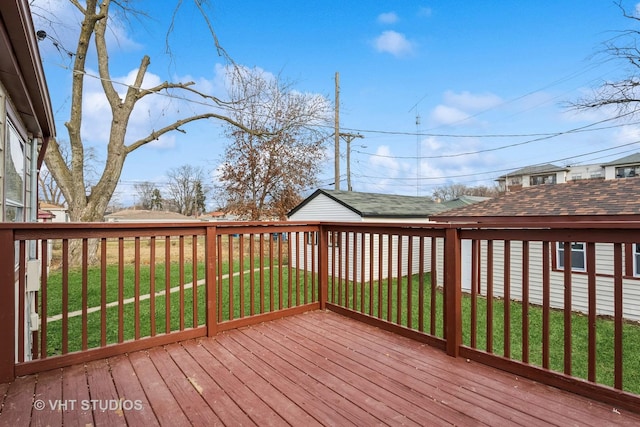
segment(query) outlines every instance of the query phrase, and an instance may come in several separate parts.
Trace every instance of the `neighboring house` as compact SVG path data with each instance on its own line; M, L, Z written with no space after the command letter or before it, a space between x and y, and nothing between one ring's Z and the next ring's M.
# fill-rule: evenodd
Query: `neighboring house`
M425 197L329 190L319 189L303 201L288 214L289 221L300 221L400 223L429 223L432 215L447 211L450 207L442 203L436 203ZM371 243L369 234L360 239L353 233L343 232L330 236L329 267L331 271L335 256L334 248L340 247L340 252L348 258L340 261L342 278L348 274L351 280L369 280L371 272L369 268L371 253L376 260L382 251L382 257L385 261L381 268L381 275L396 277L398 268L392 268L390 273L386 260L390 258L397 259L399 237L395 235L389 243L389 236L383 236L382 243L375 237ZM297 265L296 259L303 256L305 247L307 257L318 252L313 250L313 246L317 245L316 236L305 235L291 241L293 258L292 265ZM412 265L415 274L419 268L419 242L416 238L413 242L413 256ZM401 252L406 254L409 248L408 237L403 237L401 244ZM402 276L408 273L408 257L403 255L404 264L401 268ZM378 277L378 265L374 263L373 277ZM427 244L425 260L430 259L430 246ZM472 197L456 203L472 203ZM430 265L424 264L424 271L430 271ZM363 256L352 256L357 253Z
M433 220L444 222L482 223L496 221L509 221L516 226L521 221L538 222L543 225L552 221L585 219L616 220L640 220L640 177L624 179L576 180L560 185L532 187L469 206L434 216ZM625 243L623 253L624 278L623 282L624 302L623 312L626 319L640 320L640 238L629 237L638 243ZM613 281L613 243L597 243L596 247L596 258L598 305L598 313L602 315L613 315L612 297ZM586 262L586 244L582 242L571 242L572 262L573 310L586 312L588 308ZM552 267L550 277L552 307L563 308L564 288L564 246L563 241L550 245ZM531 298L533 303L541 303L542 251L542 242L530 242L530 262ZM521 295L522 247L514 241L510 248L511 258L511 298L517 298ZM502 297L504 242L496 241L492 243L494 248L494 295ZM470 292L471 241L462 241L462 289ZM480 260L486 259L487 243L481 242ZM486 275L486 266L482 267L481 275Z
M501 176L497 180L500 191L506 192L519 190L523 188L539 185L548 184L558 184L565 183L567 173L569 169L550 164L543 164L545 165L530 166L514 171L506 175Z
M47 87L37 44L36 32L34 28L27 0L1 0L0 5L0 181L0 221L10 222L37 221L37 172L44 158L44 152L49 139L55 136L55 126Z
M636 176L640 176L640 153L635 153L607 163L601 164L592 164L561 167L551 164L529 166L499 177L497 181L500 192L508 192L517 191L527 187L545 184L561 184L572 181L587 179L612 179L627 178Z
M640 176L640 153L636 153L602 165L604 172L605 179L613 179Z
M199 221L199 218L191 217L174 212L148 210L128 209L109 214L104 217L105 222L125 222L129 223L134 222L142 222L146 223L153 222L160 222L164 223L169 222L188 222Z
M226 213L222 211L215 211L206 213L199 216L198 219L202 221L239 221L239 218L235 215Z
M68 210L66 207L50 203L40 202L39 205L39 214L38 218L44 220L44 222L53 222L57 223L62 222L69 222L69 215Z
M448 208L425 197L346 191L318 189L287 214L289 221L328 221L385 222L428 222L430 216L447 210Z

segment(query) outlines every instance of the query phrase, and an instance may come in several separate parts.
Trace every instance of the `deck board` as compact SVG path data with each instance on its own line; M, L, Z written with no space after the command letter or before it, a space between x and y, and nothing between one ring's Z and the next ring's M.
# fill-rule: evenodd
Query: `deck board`
M479 364L449 357L437 349L330 312L315 311L309 313L221 333L217 337L192 340L19 378L12 383L0 385L4 402L0 415L0 426L55 425L159 425L163 426L248 425L356 426L367 425L579 425L583 426L640 425L640 414L631 413ZM123 403L118 409L101 411L99 405L114 401ZM89 400L100 401L94 410L84 408ZM33 406L36 399L46 402L44 410ZM51 407L55 402L66 403L66 408ZM138 405L128 409L125 402Z

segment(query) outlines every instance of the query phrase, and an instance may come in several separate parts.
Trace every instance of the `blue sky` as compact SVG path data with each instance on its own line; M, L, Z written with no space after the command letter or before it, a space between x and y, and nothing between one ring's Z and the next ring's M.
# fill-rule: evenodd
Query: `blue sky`
M340 72L341 131L364 135L351 144L351 177L353 190L397 194L430 195L436 187L448 184L492 185L497 177L517 168L539 163L572 164L602 163L640 150L640 129L627 121L597 123L615 116L613 111L574 112L564 104L581 97L603 81L617 79L629 72L619 63L607 62L594 55L617 31L632 26L613 1L472 1L468 0L347 2L334 0L316 1L212 1L210 16L221 45L238 64L262 69L294 82L297 90L325 95L334 102L334 73ZM222 96L224 60L217 56L207 27L190 1L185 1L169 40L174 56L165 55L165 35L175 0L139 1L137 7L149 13L150 19L125 23L114 22L111 53L113 80L129 84L143 54L152 56L148 85L164 81L195 81L196 87ZM173 133L129 156L116 195L122 204L131 204L134 182L151 181L163 185L168 170L188 163L214 172L226 143L220 123L208 121L184 126L185 134ZM65 139L69 105L70 60L47 39L40 46L52 99L59 139ZM188 113L202 111L203 105L159 96L142 104L133 116L129 134L132 139ZM108 113L99 94L99 81L87 78L85 138L99 153L104 152ZM36 28L43 28L67 50L74 50L73 25L77 21L66 0L36 0L31 9L41 14L40 5L65 17L50 27L35 16ZM320 187L334 188L333 148L330 144ZM341 148L341 189L346 189L345 143ZM622 1L627 10L633 13L637 3ZM569 132L586 126L587 132Z

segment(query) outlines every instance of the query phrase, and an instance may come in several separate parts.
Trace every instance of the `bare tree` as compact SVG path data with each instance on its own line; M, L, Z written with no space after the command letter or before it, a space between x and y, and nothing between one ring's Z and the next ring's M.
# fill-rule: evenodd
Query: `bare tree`
M615 36L605 41L603 49L599 51L596 57L601 57L606 61L620 62L623 66L619 68L625 72L625 77L618 80L606 81L601 84L589 95L569 104L573 109L584 110L596 108L613 107L616 111L618 117L627 116L632 116L638 113L640 106L640 49L638 45L640 34L640 29L625 29L617 32ZM627 12L619 1L617 4L625 18L632 20L636 26L640 21L640 17Z
M108 40L110 21L117 15L125 21L131 19L143 19L147 16L133 7L135 0L67 0L80 15L77 43L74 51L67 54L73 59L70 101L70 117L65 123L69 138L70 158L66 159L57 140L50 141L45 156L45 163L59 187L68 205L70 220L83 222L102 221L104 213L115 191L127 157L135 151L156 140L163 135L178 130L183 131L181 127L195 121L207 119L217 119L241 128L248 134L253 132L226 115L217 113L212 106L211 112L190 115L162 124L140 138L130 141L126 138L130 118L136 106L141 100L160 94L195 96L215 106L223 106L227 104L214 96L196 90L193 82L163 82L153 87L144 87L143 82L150 66L150 57L145 55L140 59L133 83L120 92L112 79ZM95 183L88 184L86 174L86 153L85 138L82 131L85 82L89 77L92 66L98 69L98 78L111 113L107 146L103 167ZM194 0L194 4L202 14L210 30L219 53L225 53L218 44L216 36L203 8L207 0ZM90 257L94 257L97 246L92 242ZM185 3L181 0L176 0L175 12ZM72 248L72 259L76 260L77 248ZM87 63L88 59L95 56L97 64ZM96 53L90 52L92 45Z
M134 188L138 197L136 205L146 210L152 210L154 206L154 199L155 191L159 191L154 183L147 181L134 184Z
M189 165L185 165L169 170L167 174L169 181L167 189L169 203L173 205L179 213L190 216L204 213L205 207L206 195L210 190L210 186L204 184L206 175L202 168Z
M497 186L491 187L479 185L481 186L470 187L463 184L451 184L443 186L434 189L432 196L434 199L444 201L452 200L465 195L467 196L494 197L498 195L499 191Z
M281 218L300 201L300 193L315 184L325 153L326 135L319 126L326 123L330 110L330 102L323 96L302 93L292 90L291 85L258 69L245 69L235 68L232 72L229 89L234 106L232 117L246 128L260 130L261 134L249 133L237 127L228 126L226 134L232 140L225 150L223 162L218 170L217 198L225 206L224 210L244 219L257 220L272 217Z
M62 190L45 164L38 174L39 197L42 201L58 205L62 205L66 201ZM99 162L97 157L97 153L94 146L85 148L84 163L84 174L86 182L86 191L89 191L91 187L97 180L97 166ZM63 141L59 143L60 153L67 163L70 161L70 155L69 144Z
M64 201L64 198L61 190L56 183L48 169L45 168L41 169L38 175L39 196L39 200L48 203L58 205L62 205Z

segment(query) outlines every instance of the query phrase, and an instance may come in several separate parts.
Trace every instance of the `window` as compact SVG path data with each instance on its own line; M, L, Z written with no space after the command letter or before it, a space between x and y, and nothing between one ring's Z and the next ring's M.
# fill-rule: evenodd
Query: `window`
M579 242L572 242L570 246L571 248L571 267L572 271L586 271L586 256L585 243ZM558 269L564 269L564 242L557 242L557 263Z
M634 243L633 246L632 256L633 262L633 276L638 277L640 277L640 243Z
M24 152L25 146L24 142L15 127L8 121L7 132L7 145L5 151L4 161L5 171L5 203L4 220L10 222L23 221L24 204L25 174L25 156Z
M522 177L511 177L509 178L508 179L508 184L514 186L518 185L522 185Z
M530 179L530 185L532 186L536 185L551 184L556 184L556 176L555 174L551 174L549 175L543 175L531 176Z
M580 174L572 174L571 178L573 181L580 180L582 179L582 175Z
M640 164L635 166L618 167L615 169L616 173L616 178L626 178L631 177L640 176Z

